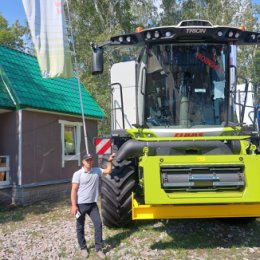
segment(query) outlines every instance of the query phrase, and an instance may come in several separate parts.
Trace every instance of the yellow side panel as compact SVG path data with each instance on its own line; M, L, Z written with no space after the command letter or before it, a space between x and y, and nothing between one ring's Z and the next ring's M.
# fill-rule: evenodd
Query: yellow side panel
M132 201L132 220L151 219L173 219L196 218L216 218L239 217L260 217L260 203L242 204L223 204L201 205L139 205L133 196Z

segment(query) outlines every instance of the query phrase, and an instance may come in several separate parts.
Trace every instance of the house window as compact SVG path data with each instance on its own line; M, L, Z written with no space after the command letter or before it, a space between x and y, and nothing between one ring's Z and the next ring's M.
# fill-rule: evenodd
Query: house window
M69 126L65 125L64 127L64 131L65 153L66 156L71 155L75 155L76 153L76 133L77 127L75 126Z
M9 156L0 156L0 188L3 185L8 185L10 184L9 175Z
M62 120L58 120L61 125L61 135L62 155L62 167L66 166L65 165L65 161L76 160L78 161L78 165L80 165L80 154L81 134L81 129L82 123L78 122L73 122Z

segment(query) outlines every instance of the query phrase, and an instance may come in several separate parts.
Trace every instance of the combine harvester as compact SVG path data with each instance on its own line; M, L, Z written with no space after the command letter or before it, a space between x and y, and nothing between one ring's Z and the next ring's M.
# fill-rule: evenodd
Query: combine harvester
M260 163L259 120L258 116L259 92L258 86L245 79L238 89L237 84L236 56L237 46L244 45L257 45L260 41L260 34L226 26L215 26L205 20L188 20L180 23L176 26L166 26L142 30L132 33L115 36L102 45L93 46L93 74L103 73L103 49L109 47L127 47L138 53L137 58L113 64L111 68L112 109L112 125L111 136L112 148L117 154L112 175L102 179L101 192L102 214L104 224L113 227L119 227L130 224L132 220L151 219L195 218L251 218L260 216Z

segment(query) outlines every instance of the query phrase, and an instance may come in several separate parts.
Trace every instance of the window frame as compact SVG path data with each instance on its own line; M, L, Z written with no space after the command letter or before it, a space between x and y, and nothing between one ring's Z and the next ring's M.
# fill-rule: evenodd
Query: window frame
M5 166L2 166L0 163L0 172L5 172L6 176L6 180L4 181L0 181L0 187L2 186L6 186L10 185L10 168L9 163L10 159L9 156L0 156L0 162L2 158L6 158L5 161Z
M65 167L65 161L71 161L75 160L78 161L78 165L79 167L81 163L80 158L80 156L81 136L81 127L84 125L80 122L76 122L64 120L59 120L59 124L61 125L61 140L62 150L61 154L62 160L62 167ZM72 127L76 127L75 144L75 154L73 155L66 155L65 152L65 126Z

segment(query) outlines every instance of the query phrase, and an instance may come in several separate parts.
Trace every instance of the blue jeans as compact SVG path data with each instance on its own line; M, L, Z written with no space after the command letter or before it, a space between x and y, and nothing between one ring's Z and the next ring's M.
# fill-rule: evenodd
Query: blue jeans
M85 214L89 215L89 216L92 221L94 226L95 242L95 248L97 252L101 250L102 250L102 224L98 207L96 203L88 203L86 204L78 204L78 208L81 214L81 216L77 219L76 224L77 237L80 248L83 249L87 248L85 237Z

